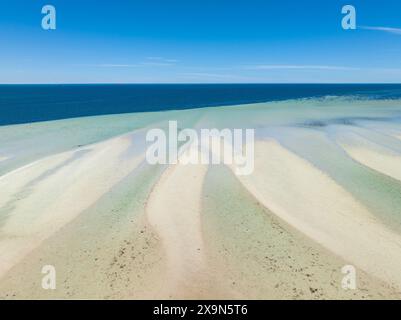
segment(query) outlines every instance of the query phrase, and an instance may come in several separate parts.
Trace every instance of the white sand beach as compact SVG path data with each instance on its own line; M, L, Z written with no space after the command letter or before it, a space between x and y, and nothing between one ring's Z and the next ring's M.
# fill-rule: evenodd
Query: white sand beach
M349 138L339 137L338 142L352 159L370 168L397 180L401 181L401 172L400 167L401 157L401 153L384 146L379 145L360 136L350 134Z
M100 198L113 185L122 179L140 163L141 158L123 159L121 156L131 144L130 137L121 137L89 148L50 157L9 173L1 178L0 182L2 190L8 190L2 196L2 200L0 204L4 207L14 206L13 213L4 224L2 230L2 237L7 240L0 243L0 251L3 257L0 266L1 275L16 263L25 254L31 251L47 238ZM18 202L14 198L19 195ZM85 156L76 156L80 153Z
M291 225L333 252L386 282L401 288L401 278L398 271L401 264L401 236L390 231L342 188L332 182L330 178L289 152L273 141L261 142L256 148L256 165L255 174L240 179L246 187L262 204Z
M187 165L177 164L166 170L150 194L146 208L147 215L150 226L155 230L160 239L167 258L168 276L162 296L176 298L185 298L189 293L201 295L202 285L198 283L203 280L202 273L206 266L205 260L201 220L202 209L201 208L202 188L208 165Z
M0 164L0 299L154 299L211 299L215 298L272 299L401 299L401 235L397 230L401 205L401 149L393 133L401 124L392 121L387 132L386 123L375 118L386 110L401 110L400 101L359 102L330 99L326 101L296 101L166 112L73 119L25 126L0 127L8 136L0 151L8 155ZM150 165L145 161L146 133L149 128L167 128L167 120L179 120L179 127L256 128L255 167L251 175L237 176L233 167L222 164L192 164ZM41 267L53 264L57 271L57 290L43 290ZM342 286L343 265L353 265L358 273L356 290L345 290ZM352 171L367 187L361 191L337 172L342 169ZM61 129L53 138L47 133L61 125ZM38 141L37 150L22 147ZM336 161L323 163L325 153ZM345 116L350 118L350 124L339 125ZM375 199L378 209L370 203L365 198ZM107 128L107 123L112 120L113 130Z

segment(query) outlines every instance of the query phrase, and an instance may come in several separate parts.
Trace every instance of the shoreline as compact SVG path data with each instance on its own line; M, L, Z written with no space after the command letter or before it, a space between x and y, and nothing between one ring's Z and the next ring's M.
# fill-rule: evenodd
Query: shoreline
M356 120L346 125L338 126L339 116L346 111L350 119L360 119L364 113L376 119L379 113L394 112L395 103L380 101L378 106L371 102L357 102L342 106L343 101L334 99L329 101L284 102L224 108L197 109L149 115L67 120L52 139L59 123L46 123L18 132L11 128L0 128L5 132L9 129L5 145L0 145L0 153L10 157L0 162L0 251L3 258L0 264L0 298L68 298L144 299L273 298L310 299L339 298L352 299L399 298L401 285L398 268L401 264L401 234L390 225L398 222L394 209L401 200L397 168L401 161L401 145L392 135L398 127L396 122L377 121L359 126ZM145 160L145 133L148 128L167 128L169 116L178 118L180 127L256 128L255 171L249 176L236 176L229 167L218 165L149 165ZM353 264L357 269L361 290L345 293L341 287L341 263ZM42 276L40 272L42 264L55 264L60 278L56 292L45 291L39 286ZM366 187L356 196L357 185L347 184L346 177L338 174L343 169L366 182ZM357 139L350 134L349 127L362 136ZM329 152L321 156L315 153L330 147ZM379 203L376 207L367 202L368 197ZM379 127L380 131L372 133L369 126ZM390 157L389 146L396 157Z

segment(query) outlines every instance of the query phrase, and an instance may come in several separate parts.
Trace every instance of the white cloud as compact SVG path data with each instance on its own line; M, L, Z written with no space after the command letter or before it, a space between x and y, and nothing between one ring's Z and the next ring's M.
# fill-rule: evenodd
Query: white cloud
M185 79L185 82L191 82L196 83L200 82L211 83L225 83L250 82L254 82L255 80L251 78L242 75L230 74L220 73L198 72L188 72L184 73L178 74L181 80Z
M139 65L144 66L157 66L155 67L159 66L163 67L164 66L171 66L175 65L174 63L162 62L143 62Z
M362 26L358 27L358 28L366 30L381 31L394 34L401 35L401 28L382 27L369 26Z
M171 66L175 65L173 63L155 62L139 62L141 63L133 64L120 64L106 63L102 64L86 65L87 66L91 67L110 68L128 68L149 67L162 67Z
M168 59L161 57L148 57L145 59L159 62L170 63L175 63L179 61L175 59Z
M198 77L205 78L203 77L210 78L219 78L223 79L230 78L236 78L236 76L228 74L224 74L208 73L202 73L192 72L190 73L184 73L181 75L188 77Z
M175 65L178 60L172 59L166 59L162 57L146 57L144 61L133 64L128 64L106 63L89 65L85 65L90 67L111 68L127 68L148 67L162 67L171 66Z
M114 68L123 68L138 67L141 65L137 64L97 64L99 65L92 65L95 67Z
M359 70L359 68L349 67L339 66L317 65L256 65L252 66L246 66L245 69L252 70L345 70Z

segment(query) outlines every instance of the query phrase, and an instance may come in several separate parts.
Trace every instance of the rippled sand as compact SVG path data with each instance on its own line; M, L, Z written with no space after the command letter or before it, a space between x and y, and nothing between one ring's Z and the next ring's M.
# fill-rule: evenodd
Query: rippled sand
M193 110L94 117L21 125L0 127L0 298L145 299L160 298L181 299L197 298L290 299L352 299L401 298L401 174L401 100L361 100L326 98ZM222 165L149 165L145 159L145 135L149 128L167 128L167 120L177 120L180 128L256 128L255 169L250 176L236 176L230 167ZM357 272L357 290L344 290L341 285L343 265L354 265ZM57 273L57 290L44 290L41 286L43 265L54 265Z

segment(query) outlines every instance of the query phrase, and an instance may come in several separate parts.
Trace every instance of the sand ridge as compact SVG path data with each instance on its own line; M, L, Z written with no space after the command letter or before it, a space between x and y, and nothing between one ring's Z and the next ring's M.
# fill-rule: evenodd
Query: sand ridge
M291 225L333 252L381 279L389 283L394 284L401 288L401 276L398 271L401 264L401 237L387 228L346 192L328 177L302 159L291 153L274 141L263 141L256 144L255 170L256 174L238 177L245 187L267 208Z
M79 157L75 157L77 151L71 151L56 155L23 167L3 176L0 182L2 186L3 224L0 234L0 252L3 257L0 264L0 276L36 247L44 240L95 202L115 184L126 176L142 161L143 157L125 158L120 157L131 147L133 141L127 136L123 136L80 150L83 152Z
M200 290L199 282L203 272L207 267L204 255L204 249L201 222L201 201L203 182L208 169L208 165L200 164L183 164L179 163L169 167L154 187L148 199L146 210L149 223L160 237L167 256L168 268L167 272L168 276L164 296L181 297L194 294L193 290Z

